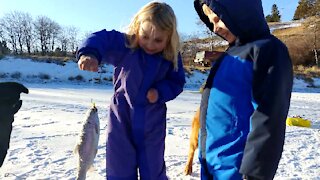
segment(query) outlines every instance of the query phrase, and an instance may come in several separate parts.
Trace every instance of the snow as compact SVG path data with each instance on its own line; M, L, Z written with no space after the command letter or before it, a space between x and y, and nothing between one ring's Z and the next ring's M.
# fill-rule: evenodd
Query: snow
M292 22L288 21L290 22L284 22L280 23L272 24L269 25L270 31L271 32L272 32L278 29L285 29L289 28L298 27L302 25L300 24L304 21L290 21Z
M85 113L90 106L92 100L98 106L101 127L98 151L94 164L95 169L87 174L87 179L92 180L105 179L106 173L106 122L110 100L113 93L111 81L112 67L104 65L102 73L94 73L78 70L76 63L69 61L63 66L53 63L42 63L24 59L16 59L8 57L0 61L0 81L14 81L22 83L30 90L29 94L20 94L23 101L22 107L15 117L9 150L4 163L0 170L0 179L10 180L31 179L75 179L77 162L73 152L81 127ZM312 128L288 126L286 132L286 139L283 153L275 179L305 179L320 180L320 174L320 88L308 88L306 83L299 79L295 79L289 116L300 115L312 122ZM200 96L198 89L208 74L194 71L192 75L187 75L187 84L184 92L176 99L168 103L167 128L166 147L165 156L168 178L178 180L189 180L200 179L200 166L196 154L194 158L193 173L190 177L183 175L184 166L187 160L189 144L189 136L191 132L191 120L200 102ZM79 74L84 78L80 81L75 80L71 81L67 79L78 76ZM95 83L91 80L99 77L104 80L99 84ZM314 79L315 85L320 87L320 79Z

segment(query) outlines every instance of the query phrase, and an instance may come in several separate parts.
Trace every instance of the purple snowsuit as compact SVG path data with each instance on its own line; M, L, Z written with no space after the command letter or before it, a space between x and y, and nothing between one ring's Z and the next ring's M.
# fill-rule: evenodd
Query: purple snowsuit
M139 173L140 179L145 179L149 180L156 179L167 179L164 158L165 141L166 131L166 102L176 98L183 91L183 87L185 83L185 77L181 58L179 54L178 71L174 70L173 63L165 60L161 54L150 55L146 53L140 48L133 50L126 47L126 39L124 34L116 31L109 31L103 30L93 34L83 43L78 52L77 58L85 54L90 54L96 56L99 61L103 63L108 63L114 65L114 94L111 101L110 110L110 117L107 124L108 129L107 146L107 179L130 180L137 179L137 168L139 168ZM150 88L156 88L159 94L159 100L155 103L149 103L147 97L147 93Z

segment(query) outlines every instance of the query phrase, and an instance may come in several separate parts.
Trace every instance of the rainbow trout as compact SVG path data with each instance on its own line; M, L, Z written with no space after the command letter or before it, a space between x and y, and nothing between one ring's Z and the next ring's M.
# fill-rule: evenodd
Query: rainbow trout
M77 176L77 180L85 180L86 178L87 171L93 166L94 159L97 153L98 145L100 130L100 124L97 109L94 105L93 107L86 112L86 118L83 124L83 127L79 137L79 141L75 148L74 152L78 157L78 165Z

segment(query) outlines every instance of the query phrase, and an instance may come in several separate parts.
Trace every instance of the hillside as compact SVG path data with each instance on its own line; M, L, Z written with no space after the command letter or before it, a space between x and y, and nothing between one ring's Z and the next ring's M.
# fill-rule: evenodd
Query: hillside
M288 28L283 28L273 31L273 34L284 42L287 46L289 50L290 55L294 64L297 65L312 66L316 64L315 59L315 50L317 50L318 58L319 60L320 44L320 17L311 17L301 22L301 26L296 26Z

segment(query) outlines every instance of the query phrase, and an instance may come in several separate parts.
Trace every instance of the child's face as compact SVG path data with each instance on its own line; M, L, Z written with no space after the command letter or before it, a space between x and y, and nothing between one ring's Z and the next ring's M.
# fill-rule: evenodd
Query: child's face
M149 21L144 21L146 22L141 23L139 31L138 42L140 47L148 54L155 54L163 51L165 48L168 42L168 32L164 31L162 31Z
M204 14L208 17L210 21L213 25L213 32L219 35L225 39L230 43L234 42L236 38L230 31L217 15L205 4L202 7Z

